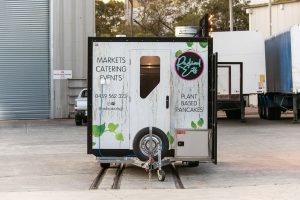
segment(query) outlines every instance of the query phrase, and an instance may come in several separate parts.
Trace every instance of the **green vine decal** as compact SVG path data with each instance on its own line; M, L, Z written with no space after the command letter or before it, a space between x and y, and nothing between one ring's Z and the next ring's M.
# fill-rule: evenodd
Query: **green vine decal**
M178 50L177 52L176 50L175 56L178 57L181 53L182 55L182 50Z
M94 137L101 137L105 131L105 125L106 127L105 123L103 124L99 125L101 126L97 125L93 125L92 128L92 132Z
M166 135L167 135L168 140L170 144L173 144L174 142L174 138L172 134L168 131Z
M193 46L193 42L189 42L191 41L187 42L186 43L188 47L192 47Z
M192 121L191 123L191 127L194 129L201 128L204 124L204 119L202 118L198 118L200 119L196 122Z
M92 128L92 133L94 137L101 137L105 132L109 132L115 135L115 139L118 141L124 141L124 138L122 133L116 131L118 130L119 124L109 123L106 127L106 123L104 123L100 125L93 125Z
M208 42L207 41L205 42L199 42L199 43L202 48L206 48L208 46Z
M186 41L187 48L183 50L177 50L175 54L175 57L179 57L180 55L186 51L192 50L196 50L193 48L194 42L190 41L188 41L187 43ZM199 44L202 48L206 48L208 46L208 42L206 41L202 42L199 42Z
M200 118L197 123L197 125L201 128L202 127L204 123L204 119L202 118Z
M195 122L193 120L191 123L191 127L195 129L197 128L197 126Z

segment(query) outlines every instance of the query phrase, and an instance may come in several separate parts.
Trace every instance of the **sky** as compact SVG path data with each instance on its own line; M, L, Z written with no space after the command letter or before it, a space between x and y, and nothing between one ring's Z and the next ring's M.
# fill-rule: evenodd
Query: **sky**
M105 3L109 2L109 0L101 0ZM124 3L124 0L117 0L119 1L123 1Z
M268 0L251 0L251 3L249 4L256 4L263 3L267 3L270 1Z
M270 1L268 0L251 0L251 3L249 4L256 4L263 3L267 3ZM110 1L108 0L101 0L106 3ZM119 1L123 1L123 2L126 0L117 0Z

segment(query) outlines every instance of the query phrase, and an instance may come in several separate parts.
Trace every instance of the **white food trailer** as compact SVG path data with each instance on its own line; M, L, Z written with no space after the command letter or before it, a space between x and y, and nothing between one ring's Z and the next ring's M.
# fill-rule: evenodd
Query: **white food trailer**
M102 167L108 167L112 163L131 163L150 170L158 169L158 175L162 174L161 166L177 161L183 161L195 166L202 162L210 162L217 163L217 138L216 115L216 75L217 57L213 52L211 38L107 38L89 37L88 68L88 153L97 157Z

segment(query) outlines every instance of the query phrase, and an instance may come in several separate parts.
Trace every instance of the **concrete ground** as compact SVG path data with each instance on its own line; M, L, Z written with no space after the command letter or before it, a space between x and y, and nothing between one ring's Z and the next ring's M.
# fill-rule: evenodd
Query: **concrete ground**
M121 189L117 191L106 190L110 187L105 188L105 184L100 186L105 190L87 191L99 170L99 165L93 156L86 154L86 126L76 127L73 120L48 120L0 121L0 199L96 199L100 196L104 199L149 199L165 197L176 199L227 199L298 199L300 194L300 124L292 124L292 118L287 118L277 121L260 120L256 115L248 115L246 123L233 120L222 119L218 120L218 165L208 164L200 164L198 168L177 167L186 190L176 190L172 178L167 174L166 182L157 182L155 178L148 182L148 177L143 169L130 166L125 169L121 181ZM107 176L103 183L111 181Z

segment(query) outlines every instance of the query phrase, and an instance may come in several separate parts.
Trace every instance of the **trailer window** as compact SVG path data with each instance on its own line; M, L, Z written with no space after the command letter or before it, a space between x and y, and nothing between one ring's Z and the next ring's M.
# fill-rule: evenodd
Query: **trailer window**
M156 56L142 56L140 59L140 97L142 98L146 98L159 83L160 81L160 57Z

